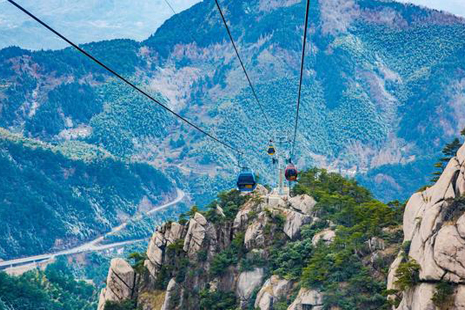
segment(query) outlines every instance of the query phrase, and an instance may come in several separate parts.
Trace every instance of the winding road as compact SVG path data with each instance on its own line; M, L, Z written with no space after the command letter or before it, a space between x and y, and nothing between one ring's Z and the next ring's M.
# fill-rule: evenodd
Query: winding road
M108 236L125 228L130 220L138 217L139 215L130 218L125 222L118 226L113 228L110 232L91 241L73 248L53 253L32 256L9 260L3 261L0 262L0 269L13 268L18 265L22 266L31 263L36 263L55 258L59 256L64 256L86 252L103 250L140 242L147 239L132 240L108 244L100 244L106 236ZM185 196L185 192L184 192L178 188L176 189L177 195L175 199L167 203L160 206L157 206L145 213L147 216L170 207L182 201Z

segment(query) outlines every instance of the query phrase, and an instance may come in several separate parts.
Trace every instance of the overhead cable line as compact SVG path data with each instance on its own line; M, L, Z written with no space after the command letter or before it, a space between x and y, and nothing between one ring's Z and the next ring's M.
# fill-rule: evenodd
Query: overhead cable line
M7 0L12 4L25 13L66 42L83 54L128 85L173 115L216 142L240 154L242 153L231 145L224 142L220 140L185 118L179 114L172 110L149 94L135 85L112 69L90 54L71 41L48 25L40 19L18 4L12 0Z
M164 1L169 7L173 13L174 14L176 15L177 13L173 8L171 4L170 4L168 0L164 0Z
M218 1L219 0L215 0L217 8L221 16L223 23L225 27L238 59L245 75L251 89L254 97L256 101L259 106L261 111L264 116L267 123L270 128L273 128L270 122L260 101L257 95L254 87L248 74L237 47L233 38L230 30L222 10Z
M292 147L291 156L295 155L294 154L296 141L297 131L298 127L299 113L301 98L301 93L303 77L304 67L305 55L307 36L308 22L309 16L310 0L307 0L306 13L305 17L304 32L303 39L302 54L301 59L300 78L298 92L297 106L296 113L294 130L294 134Z

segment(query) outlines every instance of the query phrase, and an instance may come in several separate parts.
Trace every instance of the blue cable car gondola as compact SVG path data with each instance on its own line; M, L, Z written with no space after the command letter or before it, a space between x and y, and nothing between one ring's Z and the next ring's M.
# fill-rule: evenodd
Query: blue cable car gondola
M273 145L272 140L270 140L270 144L267 151L268 155L273 156L276 154L276 150L274 146Z
M243 171L239 174L237 182L237 188L242 192L251 192L256 188L257 184L254 172L246 168L243 168Z
M289 163L285 170L285 177L287 181L293 182L297 180L298 173L297 169L294 164L290 163Z

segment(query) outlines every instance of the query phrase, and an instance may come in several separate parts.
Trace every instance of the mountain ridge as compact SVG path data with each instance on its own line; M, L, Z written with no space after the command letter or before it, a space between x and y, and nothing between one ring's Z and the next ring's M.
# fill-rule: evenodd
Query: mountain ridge
M446 137L455 135L465 122L458 117L461 107L457 103L463 95L463 45L464 19L434 11L388 1L361 0L345 3L347 11L330 14L334 4L321 0L311 5L310 44L304 88L302 120L298 140L300 152L312 155L297 162L301 166L318 165L356 177L386 201L405 197L423 183L427 165L432 163ZM144 158L161 166L168 153L155 150L163 145L170 153L175 151L169 143L171 138L163 128L180 131L176 139L187 141L188 145L181 148L184 158L167 157L178 165L191 166L198 178L206 168L222 184L233 171L230 155L198 136L182 125L172 122L170 117L148 105L118 84L108 87L109 76L70 49L32 53L6 48L0 74L3 81L1 123L5 127L45 140L81 139L100 146L119 156ZM148 39L140 43L128 40L117 40L83 45L88 50L125 75L132 78L177 111L239 148L247 148L247 158L269 183L270 177L267 161L261 150L268 138L264 128L249 128L249 124L264 123L254 103L249 100L250 93L237 64L212 1L205 1L169 19ZM294 95L289 92L295 81L301 41L301 19L302 3L291 1L277 1L269 8L259 1L234 3L223 2L227 17L245 60L260 97L272 119L293 120ZM411 165L419 182L392 182L404 165ZM147 126L140 118L149 113L151 119L161 119L165 123ZM285 132L290 130L288 123L275 122L275 130ZM430 138L437 141L428 153L421 152ZM73 130L79 131L81 125L89 132L83 136L73 136ZM214 162L222 168L223 174L206 167ZM440 127L427 126L440 115ZM83 90L92 97L79 99L78 93ZM86 106L84 114L70 106ZM57 92L67 93L72 100L57 96ZM72 132L66 138L57 134L66 131ZM242 137L251 137L247 142L253 146L246 146ZM201 201L208 201L215 191L211 190L207 198ZM108 96L117 89L118 97ZM200 27L189 27L195 20ZM123 104L133 102L129 110ZM131 119L130 115L140 115L139 119ZM426 91L427 85L436 85Z

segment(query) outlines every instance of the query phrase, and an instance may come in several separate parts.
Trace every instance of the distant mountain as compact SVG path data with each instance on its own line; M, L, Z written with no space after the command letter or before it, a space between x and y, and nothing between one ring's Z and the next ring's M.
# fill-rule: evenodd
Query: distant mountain
M403 199L426 183L435 158L444 143L464 127L465 63L465 23L463 19L444 13L390 1L372 0L342 1L319 0L312 2L309 44L295 162L301 167L319 166L357 178L382 200ZM0 125L12 131L53 143L76 140L99 146L117 157L147 161L158 167L192 194L198 203L203 204L219 189L234 187L235 159L233 154L177 121L109 76L95 65L71 49L49 52L32 52L15 48L0 50L1 108ZM213 1L207 0L167 20L149 39L140 43L129 40L105 41L84 45L85 48L165 102L178 112L245 152L244 162L259 173L263 182L273 183L270 161L264 152L270 131L251 95L220 20ZM262 1L238 1L226 0L221 2L250 74L273 125L272 133L291 132L294 119L305 3L292 0Z
M173 15L172 11L164 0L145 1L117 0L83 0L79 1L61 0L36 1L32 0L18 0L17 2L55 27L63 29L66 34L71 36L79 43L98 41L106 39L127 38L143 41L152 33L167 19ZM27 16L5 0L0 0L0 49L13 45L35 50L42 49L57 49L67 47L66 43L56 38ZM179 12L188 8L199 1L197 0L170 0L169 2L175 10ZM38 36L42 39L37 40Z

